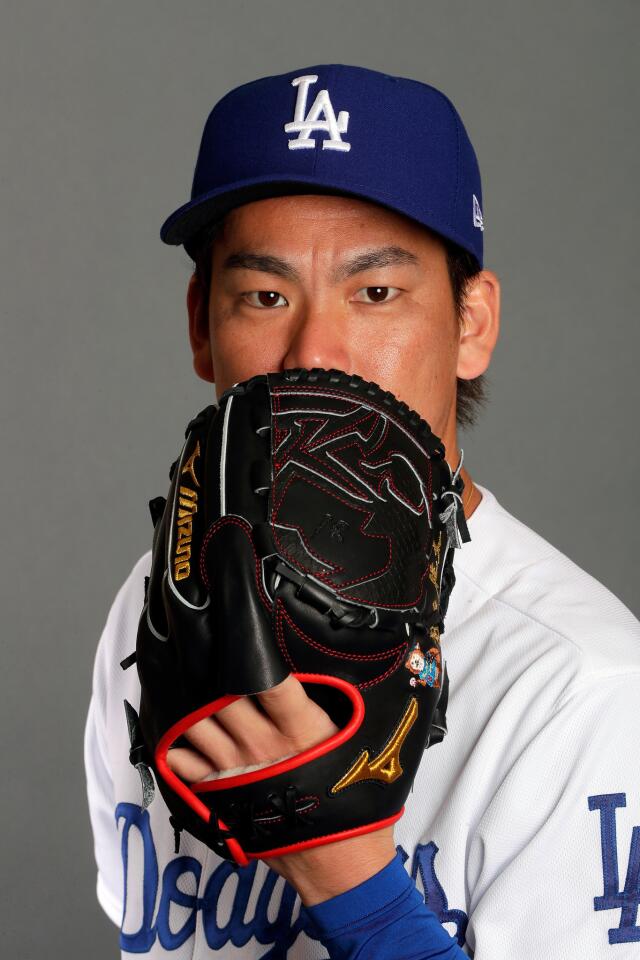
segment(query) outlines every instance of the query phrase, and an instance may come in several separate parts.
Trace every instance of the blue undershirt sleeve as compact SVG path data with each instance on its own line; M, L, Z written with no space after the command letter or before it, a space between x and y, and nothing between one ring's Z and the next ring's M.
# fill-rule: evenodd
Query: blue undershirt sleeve
M468 960L467 956L440 923L435 914L429 910L411 878L404 868L401 858L398 854L383 870L354 888L306 910L332 960L432 960Z

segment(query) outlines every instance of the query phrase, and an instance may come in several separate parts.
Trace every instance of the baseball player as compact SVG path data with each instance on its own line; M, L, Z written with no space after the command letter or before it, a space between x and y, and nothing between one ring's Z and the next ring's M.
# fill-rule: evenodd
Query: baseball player
M436 639L410 648L400 662L409 691L431 696L448 675L447 736L423 755L401 819L366 833L238 866L187 831L177 834L162 796L147 806L134 765L122 704L140 705L140 679L134 670L122 670L135 645L152 554L141 556L116 596L98 647L85 740L85 757L101 906L119 927L122 953L174 958L233 957L417 957L627 958L640 952L640 773L635 759L640 735L640 630L637 620L605 588L508 513L462 464L455 427L472 419L499 330L499 282L483 265L482 195L476 157L458 113L442 93L422 83L345 65L321 65L259 80L231 91L213 109L204 128L190 200L167 219L160 234L166 243L183 244L197 265L186 293L195 372L222 394L255 376L296 368L346 371L378 384L424 418L442 441L450 468L465 481L460 505L471 539L455 551L455 585L449 601L442 652ZM340 728L291 674L257 697L242 697L191 727L166 757L171 770L187 784L258 770L324 742ZM330 517L322 527L328 539L339 540L345 530ZM249 648L238 644L236 669L242 673Z

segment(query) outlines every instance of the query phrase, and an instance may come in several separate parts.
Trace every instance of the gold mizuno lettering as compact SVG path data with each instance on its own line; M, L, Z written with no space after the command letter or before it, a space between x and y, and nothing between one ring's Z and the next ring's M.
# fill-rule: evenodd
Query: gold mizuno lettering
M374 760L370 759L368 750L364 750L344 776L332 787L330 792L334 794L355 783L365 780L375 780L390 784L396 780L404 773L400 761L400 752L406 738L418 715L418 703L416 697L411 699L401 719L393 732L387 745Z
M177 545L176 552L176 556L186 554L187 558L191 555L191 537L186 537L183 539L179 540Z
M187 537L192 537L193 519L191 514L187 517L180 518L177 520L178 530L178 535L179 541Z
M191 545L193 532L193 518L198 510L198 495L196 490L181 484L179 488L178 509L178 515L176 521L177 538L174 557L174 579L178 581L188 578L190 574ZM198 441L193 452L181 469L181 476L185 474L190 475L196 487L200 486L195 470L195 461L200 455L200 445Z

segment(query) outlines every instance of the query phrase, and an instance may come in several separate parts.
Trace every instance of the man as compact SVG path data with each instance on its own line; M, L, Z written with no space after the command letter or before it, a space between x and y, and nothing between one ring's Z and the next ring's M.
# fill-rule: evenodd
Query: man
M580 957L631 956L640 937L637 915L640 884L640 775L633 760L639 739L640 632L635 618L599 584L511 516L464 470L464 508L472 539L455 558L457 580L447 616L444 653L451 682L447 738L425 754L403 817L395 827L274 860L238 870L186 835L177 855L163 801L141 809L138 777L130 765L121 701L139 699L138 678L118 665L133 649L150 555L141 558L115 600L98 650L86 740L90 806L95 837L100 902L121 928L122 951L164 956L322 957L335 956L433 956L439 939L427 923L434 918L453 938L438 956ZM197 264L186 295L195 372L221 392L254 374L294 367L338 368L376 382L420 413L443 440L453 468L460 457L455 424L472 418L499 330L499 282L482 264L482 200L476 158L459 117L445 96L425 85L353 67L319 66L251 83L230 93L213 110L203 134L191 200L166 221L161 237L184 245ZM291 677L255 702L245 698L189 731L190 746L172 749L169 762L182 778L197 781L214 771L265 763L323 740L335 729L327 716ZM405 901L405 928L393 892L407 893L398 870L404 860L423 902Z

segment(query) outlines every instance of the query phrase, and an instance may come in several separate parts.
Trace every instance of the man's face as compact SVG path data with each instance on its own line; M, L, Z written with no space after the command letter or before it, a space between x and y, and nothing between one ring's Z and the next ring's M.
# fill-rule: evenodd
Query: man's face
M455 436L456 373L460 340L460 328L453 301L444 247L434 235L404 217L368 202L349 198L305 195L268 199L241 206L228 214L213 247L211 293L208 310L210 353L218 397L234 383L262 373L293 367L337 368L376 382L420 413L448 445Z

